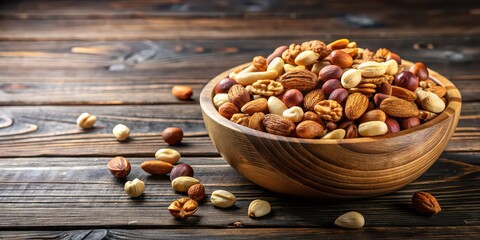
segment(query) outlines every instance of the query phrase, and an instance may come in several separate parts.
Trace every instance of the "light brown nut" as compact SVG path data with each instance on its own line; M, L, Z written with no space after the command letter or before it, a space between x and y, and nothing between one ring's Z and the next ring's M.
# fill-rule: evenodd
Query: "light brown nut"
M280 83L273 80L259 80L257 81L250 86L252 86L250 92L250 93L255 95L270 96L275 96L280 94L283 93L284 89L283 85Z
M257 56L252 59L252 64L257 70L258 71L266 71L268 66L267 61L263 56Z
M141 168L146 172L153 175L164 175L170 173L173 167L174 166L170 163L162 161L156 160L148 160L150 161L146 161L141 164Z
M304 113L304 117L302 121L306 121L309 120L314 121L320 124L325 128L325 126L322 119L314 112L312 111L308 111Z
M421 103L426 97L432 95L436 95L432 92L424 90L420 87L418 87L415 91L417 97L415 101L418 105L421 105Z
M248 216L251 217L262 217L270 213L271 211L271 206L269 202L262 200L256 199L251 202L248 208Z
M324 60L316 62L312 65L311 72L313 72L318 75L321 70L322 69L327 66L331 65L329 61L325 60Z
M273 114L276 114L282 116L284 111L289 108L278 98L273 96L270 96L267 102L268 106L268 111Z
M219 93L214 96L213 101L214 104L217 109L222 105L225 103L229 102L229 98L227 93Z
M341 78L341 83L344 88L349 88L356 87L361 82L362 78L361 73L359 70L355 69L350 69L343 73L343 74Z
M228 119L231 119L233 115L239 112L239 111L238 107L233 104L234 103L228 102L220 106L218 112L219 110L219 114Z
M311 72L307 70L292 70L292 71L284 73L277 81L281 83L286 89L297 89L301 91L309 91L313 89L317 86L318 80L318 78L316 74Z
M390 52L388 49L384 48L381 48L377 50L374 56L374 60L378 62L385 62L387 57Z
M360 84L367 83L372 83L378 85L379 85L383 82L388 82L386 83L392 84L393 80L394 80L394 76L390 75L382 75L384 76L374 77L363 77L360 83Z
M200 183L199 183L191 186L188 190L188 196L192 199L196 201L201 201L205 196L205 190L204 186Z
M351 138L356 138L360 136L358 132L357 126L354 124L353 124L349 125L349 126L345 128L346 133L345 137L346 139Z
M302 52L301 47L300 45L294 44L290 44L288 48L282 53L282 58L286 64L287 63L293 65L295 65L295 58Z
M108 168L112 174L113 175L117 178L123 178L127 177L131 170L131 166L129 162L126 158L119 156L117 156L109 161L107 165Z
M297 106L294 106L284 111L282 115L286 118L289 119L294 122L297 123L301 121L302 121L304 114L303 109Z
M300 53L295 59L295 64L298 65L308 66L316 62L320 55L311 50L307 50Z
M266 131L264 126L263 124L263 120L265 116L266 115L262 112L256 112L258 113L254 113L251 117L248 124L248 127L256 130L264 132Z
M181 128L175 127L167 127L162 133L162 137L165 142L170 145L176 145L180 144L183 138L183 131Z
M286 63L284 65L284 72L289 72L295 70L297 66Z
M187 192L190 187L196 184L200 183L201 182L197 179L192 177L186 176L181 176L176 178L171 182L171 184L172 188L177 192Z
M228 78L234 79L235 80L237 74L241 72L243 69L242 67L237 67L235 70L230 73L229 72Z
M406 100L394 97L390 97L383 100L380 105L380 109L384 112L389 116L394 117L398 117L402 118L418 116L419 112L417 105L415 103L407 101Z
M346 47L347 48L357 48L357 43L355 42L349 42Z
M427 122L431 120L437 116L437 114L435 113L424 110L420 110L419 113L419 118L424 121Z
M179 160L181 156L181 154L177 151L173 149L166 148L162 148L162 149L157 150L155 154L155 158L158 160L170 163L171 164L176 164Z
M233 194L227 191L223 190L215 190L211 195L210 200L213 205L220 208L226 208L230 207L234 205L237 199L236 198Z
M313 51L318 54L319 54L319 58L317 59L321 60L328 56L331 52L331 48L325 45L325 43L321 41L317 40L310 40L312 41L303 42L301 45L301 51L305 51L309 50Z
M257 112L264 112L268 107L267 99L263 98L258 98L260 99L253 100L245 104L241 109L241 111L247 114L253 114Z
M429 216L435 214L437 214L441 212L441 208L437 200L434 196L429 193L425 192L416 192L412 197L412 205L415 210L420 214Z
M346 135L346 131L343 129L336 129L330 132L329 132L322 137L322 139L344 139Z
M386 66L385 64L373 61L366 61L368 62L361 63L358 67L358 69L363 77L376 77L384 75L386 71Z
M320 102L324 100L325 98L323 91L320 89L315 89L306 94L304 98L304 108L310 111L314 111L314 107Z
M353 47L355 48L347 48L339 49L342 51L348 54L353 58L356 58L358 55L359 48Z
M171 215L177 219L186 219L193 215L197 210L198 208L198 204L196 200L186 198L182 198L176 200L169 205L168 209Z
M143 193L145 189L145 183L137 178L136 178L132 181L127 181L124 186L124 191L131 197L138 197L143 194Z
M424 99L422 100L421 104L422 108L428 111L436 113L440 113L445 109L446 105L444 101L439 97L435 94L428 96Z
M282 58L281 57L283 52L288 49L288 46L280 46L276 48L267 58L267 61L269 65L273 60L274 59L278 57Z
M323 135L324 129L322 125L317 122L309 120L305 120L307 121L303 121L297 125L296 130L296 135L302 138L312 139L313 138L319 137Z
M358 128L358 131L361 136L377 136L386 134L388 132L388 128L385 122L379 121L368 121L370 122L365 122L360 124Z
M294 122L288 119L278 115L274 114L266 114L264 118L263 123L266 129L266 131L272 134L283 136L292 136L295 130L295 126Z
M419 62L416 63L410 67L409 71L411 72L419 78L419 80L427 80L429 77L429 73L427 68L423 63Z
M275 70L266 70L268 71L256 72L240 72L240 73L236 75L235 79L237 83L242 85L245 86L250 85L257 81L258 80L266 79L273 80L277 78L279 73Z
M193 94L193 90L192 87L183 85L174 85L172 89L172 94L177 98L181 100L189 100Z
M283 94L283 98L282 99L285 104L287 107L300 106L302 105L303 101L304 98L302 93L299 90L295 89L289 89Z
M429 88L424 89L427 91L435 93L435 94L441 98L445 96L447 92L446 88L442 86L433 86Z
M112 130L112 132L115 137L118 141L122 141L126 140L129 136L130 134L130 130L126 125L122 124L117 124Z
M339 103L333 100L322 100L324 101L320 101L316 106L315 104L314 111L323 119L329 121L337 122L341 119L342 115L343 108L342 107Z
M385 73L391 75L395 75L398 71L398 65L396 61L397 60L391 59L389 60L388 60L384 63L383 64L385 65L386 69L385 68Z
M235 113L230 120L231 121L240 125L245 126L247 127L251 116L247 114L239 113Z
M268 66L267 71L272 70L278 71L277 72L279 76L283 74L284 72L284 65L285 65L283 60L279 57L277 57L270 62Z
M404 88L396 86L392 86L392 94L390 95L409 101L413 101L417 98L417 94L416 93Z
M250 95L247 91L242 85L238 84L236 84L231 87L228 93L229 99L233 104L239 108L243 107L243 105L250 101Z
M353 120L360 118L365 112L369 106L369 102L368 97L363 94L359 93L354 93L350 95L349 94L345 107L345 115L348 119Z
M335 50L331 52L330 56L330 60L331 64L336 65L342 68L347 68L353 65L353 58L347 53L343 51L339 50Z
M382 111L379 109L375 109L364 113L359 120L361 124L362 123L370 121L381 121L385 122L386 118L386 114Z
M364 217L360 213L353 211L351 211L343 214L336 219L334 223L335 225L343 228L352 229L359 229L363 227L365 223Z
M344 39L339 39L332 42L327 45L329 47L334 50L339 49L345 48L350 43L349 39L343 38Z
M97 119L97 117L88 113L84 112L86 113L83 113L78 117L76 122L78 127L85 129L88 129L93 127Z

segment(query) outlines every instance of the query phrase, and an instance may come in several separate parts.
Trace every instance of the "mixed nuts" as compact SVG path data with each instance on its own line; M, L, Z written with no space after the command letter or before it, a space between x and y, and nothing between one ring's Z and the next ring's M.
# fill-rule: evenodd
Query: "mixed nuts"
M361 48L347 39L339 39L327 45L319 40L308 41L299 45L279 46L269 57L255 56L248 68L237 68L216 85L213 101L220 114L231 121L243 126L277 135L304 138L321 138L336 139L379 136L415 127L434 118L445 109L447 102L445 97L446 89L429 79L428 68L422 63L415 63L407 71L398 55L384 48L373 51Z

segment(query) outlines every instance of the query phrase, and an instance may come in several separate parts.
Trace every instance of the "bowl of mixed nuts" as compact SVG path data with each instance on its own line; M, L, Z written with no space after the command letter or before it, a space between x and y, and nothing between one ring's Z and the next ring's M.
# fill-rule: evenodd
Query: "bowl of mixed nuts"
M277 47L268 57L257 56L250 62L230 69L213 78L202 90L200 100L204 121L212 142L230 165L249 180L269 190L286 194L326 198L355 198L379 195L394 191L412 182L426 171L436 160L445 148L457 125L461 108L461 95L455 86L447 79L419 62L415 63L403 60L400 56L385 48L374 51L362 48L347 39L340 39L328 44L317 40Z

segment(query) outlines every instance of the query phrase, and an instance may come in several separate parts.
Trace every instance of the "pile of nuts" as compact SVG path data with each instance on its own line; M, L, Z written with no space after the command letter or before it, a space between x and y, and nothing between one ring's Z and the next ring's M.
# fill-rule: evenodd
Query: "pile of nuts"
M245 68L239 68L230 73L228 77L219 81L215 88L213 102L222 116L238 124L257 130L277 135L304 138L338 139L377 136L415 127L434 118L446 108L446 88L430 80L427 67L423 63L417 62L406 71L399 56L385 48L372 51L358 47L356 43L345 39L339 39L327 45L321 41L315 40L305 42L300 45L280 46L266 58L259 56L254 57L251 64Z

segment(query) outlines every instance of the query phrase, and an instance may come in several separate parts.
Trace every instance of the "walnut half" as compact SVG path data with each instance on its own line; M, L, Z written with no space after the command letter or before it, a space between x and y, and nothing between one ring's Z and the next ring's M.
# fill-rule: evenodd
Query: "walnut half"
M255 95L270 96L274 96L279 95L284 92L284 88L282 84L273 80L258 80L254 83L253 83L251 88L250 93Z
M315 112L324 120L336 122L340 120L342 116L343 107L337 102L333 100L324 100L320 102L314 107Z

